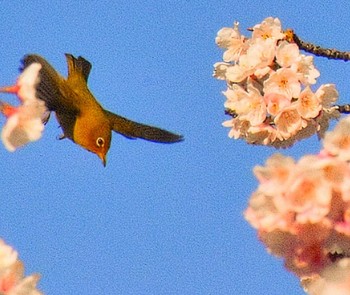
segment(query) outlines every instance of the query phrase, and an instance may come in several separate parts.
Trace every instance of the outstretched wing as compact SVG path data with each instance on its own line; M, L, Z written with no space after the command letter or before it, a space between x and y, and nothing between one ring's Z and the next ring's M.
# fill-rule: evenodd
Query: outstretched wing
M183 140L183 136L170 132L166 130L151 126L135 122L128 119L105 110L105 113L109 120L111 124L112 130L128 138L132 139L139 138L144 139L150 141L162 143L175 143Z
M33 63L38 63L42 66L39 72L39 82L36 87L36 93L38 98L45 102L46 107L50 111L55 111L58 121L64 132L64 136L73 139L73 129L75 124L76 118L79 113L79 108L78 110L72 101L72 99L66 99L72 92L66 85L66 80L41 56L34 54L27 54L22 60L22 71ZM84 79L87 80L90 68L80 56L76 64L81 65L81 69ZM68 66L70 57L67 56Z
M36 87L37 94L38 98L44 101L47 107L51 111L55 111L60 103L61 95L59 87L59 82L63 79L49 63L45 59L38 55L33 54L29 54L24 56L22 60L22 71L33 63L39 63L42 67L39 74L40 81Z
M68 68L68 79L76 79L83 78L85 81L86 84L92 67L91 63L82 57L80 56L77 58L70 54L66 53L65 55L67 60Z

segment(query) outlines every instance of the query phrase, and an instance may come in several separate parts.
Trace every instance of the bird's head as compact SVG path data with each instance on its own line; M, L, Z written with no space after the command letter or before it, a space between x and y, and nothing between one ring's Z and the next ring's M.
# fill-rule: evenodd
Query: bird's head
M89 125L88 123L84 128L79 128L75 130L74 135L74 142L80 145L87 150L91 152L96 154L102 161L103 165L106 166L106 155L110 147L111 141L111 130L109 124L103 123L103 122L91 125L91 121Z

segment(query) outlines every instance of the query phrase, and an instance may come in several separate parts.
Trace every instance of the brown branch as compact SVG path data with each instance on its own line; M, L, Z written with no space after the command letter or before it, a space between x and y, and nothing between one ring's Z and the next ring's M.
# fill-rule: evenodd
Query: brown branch
M232 118L236 118L238 116L236 112L230 109L225 109L225 115L228 115L232 117Z
M336 105L335 107L340 113L345 114L349 114L350 112L350 104L347 104L343 105Z
M293 42L297 44L300 49L315 55L318 56L325 57L329 59L334 59L346 61L350 60L350 52L342 51L336 50L338 49L322 48L322 47L302 40L296 35L292 29L287 29L285 33L289 42Z

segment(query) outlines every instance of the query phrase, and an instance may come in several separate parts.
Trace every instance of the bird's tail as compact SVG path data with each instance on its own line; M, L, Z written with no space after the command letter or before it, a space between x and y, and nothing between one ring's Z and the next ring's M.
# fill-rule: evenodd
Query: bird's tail
M183 136L170 132L166 130L151 126L139 123L133 121L105 110L105 113L111 125L112 130L126 137L131 139L140 138L150 141L162 143L175 143L183 140Z
M40 81L36 88L38 98L44 101L48 110L52 111L56 110L61 96L59 86L59 84L62 78L57 72L45 59L38 55L33 54L29 54L24 56L22 60L22 71L29 66L34 63L39 63L42 67L39 73L39 77Z

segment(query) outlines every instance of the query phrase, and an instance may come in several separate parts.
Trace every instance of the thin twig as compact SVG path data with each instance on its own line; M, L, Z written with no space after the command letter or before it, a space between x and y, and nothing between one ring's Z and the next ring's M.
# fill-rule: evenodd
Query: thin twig
M342 51L336 50L338 49L322 48L322 47L302 40L295 34L293 30L289 29L287 30L286 31L287 39L297 44L300 49L315 55L325 57L329 59L334 59L346 61L350 60L350 52Z
M228 115L232 117L232 118L236 118L238 116L236 112L230 109L225 109L225 115Z
M343 105L336 105L335 107L340 113L345 114L349 114L350 112L350 104L347 104Z

